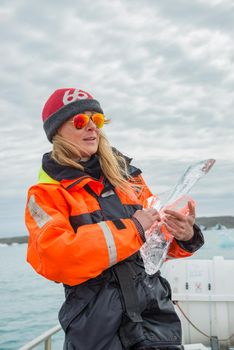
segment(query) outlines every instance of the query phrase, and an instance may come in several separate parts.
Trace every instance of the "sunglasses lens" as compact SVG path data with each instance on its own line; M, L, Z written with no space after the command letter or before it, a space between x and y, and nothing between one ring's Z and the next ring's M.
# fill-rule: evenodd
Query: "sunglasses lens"
M87 115L83 114L80 114L76 115L73 119L74 127L77 129L81 129L87 125L89 121L89 117Z
M104 115L100 113L95 113L92 117L92 121L94 122L97 127L98 128L102 128L104 124Z

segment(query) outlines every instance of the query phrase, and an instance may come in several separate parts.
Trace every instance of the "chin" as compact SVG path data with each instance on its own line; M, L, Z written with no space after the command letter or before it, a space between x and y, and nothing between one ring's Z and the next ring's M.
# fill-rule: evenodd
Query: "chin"
M90 157L95 154L97 153L97 148L89 148L91 149L86 149L86 150L85 152L81 152L81 156L84 157Z

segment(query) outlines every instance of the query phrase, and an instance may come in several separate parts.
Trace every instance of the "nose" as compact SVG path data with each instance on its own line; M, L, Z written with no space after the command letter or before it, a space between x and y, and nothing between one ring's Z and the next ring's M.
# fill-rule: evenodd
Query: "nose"
M95 124L91 118L90 118L88 123L87 126L87 130L96 130L97 128L96 124Z

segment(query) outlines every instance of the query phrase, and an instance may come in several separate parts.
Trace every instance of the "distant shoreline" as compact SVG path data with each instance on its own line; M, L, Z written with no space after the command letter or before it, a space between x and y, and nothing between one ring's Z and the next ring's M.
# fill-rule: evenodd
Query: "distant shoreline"
M11 245L15 243L20 244L27 243L28 241L28 236L17 236L15 237L8 237L0 238L0 244L4 244Z
M196 223L200 226L202 225L205 229L209 229L213 228L218 225L220 225L224 226L228 229L230 229L234 228L234 216L216 216L212 217L200 217L196 218Z
M230 229L234 228L234 216L219 216L215 217L197 217L196 222L204 231L212 228L219 229L224 227L228 229ZM8 237L0 238L0 244L4 244L11 245L17 243L15 244L20 244L27 243L28 241L28 236L11 236L13 237Z

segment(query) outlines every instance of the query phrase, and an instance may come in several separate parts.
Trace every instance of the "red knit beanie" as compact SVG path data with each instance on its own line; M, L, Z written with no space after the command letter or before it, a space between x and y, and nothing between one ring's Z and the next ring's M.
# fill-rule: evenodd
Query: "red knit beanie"
M76 114L81 113L88 110L103 113L103 111L98 101L94 99L92 95L85 91L74 88L63 88L55 91L49 98L45 104L42 112L43 126L49 141L52 142L53 137L56 133L58 129L63 123Z

